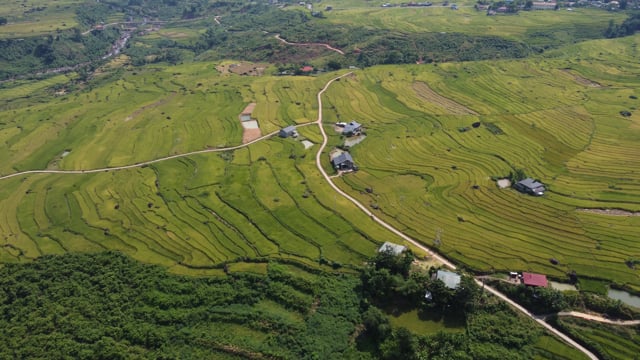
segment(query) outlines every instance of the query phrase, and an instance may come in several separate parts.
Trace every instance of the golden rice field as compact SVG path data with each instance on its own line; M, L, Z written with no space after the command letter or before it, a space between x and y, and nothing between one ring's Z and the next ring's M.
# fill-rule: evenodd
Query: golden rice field
M336 85L328 95L327 116L333 119L357 119L367 125L367 140L351 150L361 170L341 179L341 186L356 195L362 202L378 206L381 215L426 244L434 246L450 258L481 271L519 269L544 272L560 278L573 269L580 275L594 276L639 287L638 271L626 267L625 261L640 254L638 243L640 216L610 216L580 211L585 208L621 209L630 212L640 211L640 164L636 155L640 152L637 110L629 119L619 115L620 110L636 108L640 102L636 100L639 70L634 52L640 36L598 48L599 56L611 60L609 66L625 69L613 75L610 70L600 73L593 69L610 69L596 66L583 73L586 59L598 44L586 43L581 49L582 58L542 59L523 62L507 61L478 63L442 64L438 66L380 67L363 72ZM544 182L550 190L543 198L525 196L510 189L499 190L491 177L507 175L514 168L522 168L531 176ZM419 83L425 83L444 98L455 101L478 114L457 115L455 109L425 100L424 93L415 89ZM496 136L483 127L475 129L470 125L477 121L495 124L505 132ZM595 87L576 80L578 75L603 85ZM364 193L364 188L374 188L373 194ZM558 259L559 265L551 265L550 258ZM460 132L461 127L468 127L470 131Z
M582 209L618 209L630 212L640 211L640 143L638 85L640 70L635 52L640 36L611 41L582 43L530 60L377 67L361 70L334 83L324 97L325 122L357 120L366 126L367 139L350 150L361 171L336 179L337 184L367 205L377 206L380 216L420 241L461 264L478 271L531 270L562 278L567 271L640 288L638 272L624 264L627 259L640 257L639 234L640 216L607 216ZM201 154L127 170L86 174L39 174L0 180L0 260L23 261L51 253L118 249L139 260L166 265L178 273L217 273L222 263L275 257L308 264L359 265L383 241L400 241L334 193L318 173L314 161L317 145L306 150L297 140L272 138L239 150ZM214 62L172 66L124 67L117 76L106 75L100 85L55 96L50 86L64 84L61 78L50 78L51 85L15 83L23 97L11 97L12 86L0 90L0 174L32 169L90 169L133 164L175 154L239 145L243 134L237 116L250 101L258 103L254 112L264 135L290 124L311 123L317 115L316 93L335 73L314 77L247 77L217 74ZM517 167L545 183L550 191L538 199L496 186L491 177L504 176ZM316 127L304 127L299 133L317 144L322 140ZM341 144L339 134L331 132L330 144ZM493 135L486 124L502 129L503 135ZM632 117L621 117L620 110L632 110Z

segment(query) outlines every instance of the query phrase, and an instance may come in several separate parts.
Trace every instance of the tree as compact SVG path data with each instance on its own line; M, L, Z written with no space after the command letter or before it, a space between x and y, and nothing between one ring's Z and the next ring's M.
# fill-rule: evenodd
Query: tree
M382 343L391 333L391 326L388 319L382 311L376 307L370 306L367 310L362 316L363 326L364 324L367 334L374 339L376 343Z
M392 274L399 274L406 278L409 274L411 265L415 258L411 250L405 250L401 255L396 255L390 250L378 252L373 259L373 263L376 269L387 269Z
M527 0L525 4L524 10L528 10L532 9L533 5L533 1L531 0Z
M341 67L341 65L338 61L332 60L327 63L327 68L332 71L339 70Z
M415 336L408 330L402 327L393 332L393 336L384 341L380 346L380 350L382 359L400 359L407 360L416 359L417 346Z
M0 26L2 25L6 25L8 21L7 18L3 17L0 17Z

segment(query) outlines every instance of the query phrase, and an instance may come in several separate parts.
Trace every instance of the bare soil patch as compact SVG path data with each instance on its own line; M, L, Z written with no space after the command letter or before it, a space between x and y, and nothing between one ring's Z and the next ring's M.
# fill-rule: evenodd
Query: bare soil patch
M499 179L498 181L497 179L497 184L500 189L509 188L511 185L511 181L508 179Z
M586 78L576 74L567 69L561 70L575 79L573 80L580 84L586 86L598 88L602 87L603 86L599 83Z
M215 68L222 74L227 74L231 73L239 75L254 76L263 76L264 72L267 67L267 64L240 63L219 65Z
M413 83L412 87L418 97L424 100L435 104L443 108L452 114L457 115L477 115L476 112L455 101L440 95L431 89L426 83L417 81Z
M261 131L259 128L253 129L249 129L245 128L243 132L243 141L242 139L243 144L250 142L259 138L262 136Z
M640 216L640 212L635 212L619 209L596 209L580 208L576 211L592 213L596 214L614 216Z

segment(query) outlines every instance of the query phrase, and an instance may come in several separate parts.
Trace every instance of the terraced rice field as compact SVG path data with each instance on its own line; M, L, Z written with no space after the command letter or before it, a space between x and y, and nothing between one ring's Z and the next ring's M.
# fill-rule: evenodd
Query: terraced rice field
M474 10L475 1L456 2L460 7L455 12L448 7L435 6L406 8L408 7L382 8L377 4L369 8L361 4L334 6L335 9L325 14L329 21L339 26L343 25L376 29L391 29L396 32L403 33L436 32L463 33L475 35L498 36L521 41L525 36L529 36L529 45L543 44L547 37L571 43L576 38L587 37L606 29L609 20L614 19L620 23L624 17L619 14L593 9L580 8L573 11L521 11L516 15L487 16L485 11ZM572 24L568 28L565 24Z
M8 21L7 25L0 26L0 36L3 38L14 38L44 35L49 34L58 30L65 30L70 29L78 25L73 9L78 6L81 1L77 0L60 0L53 2L45 0L31 0L28 2L5 2L0 5L0 17L5 17Z
M355 119L365 124L368 139L351 150L361 171L342 179L342 187L358 196L361 201L379 207L380 215L427 245L437 246L448 257L483 271L516 269L540 271L562 279L571 270L638 287L640 283L636 270L629 269L624 262L640 253L637 241L639 217L615 217L580 211L579 208L613 208L636 212L640 204L637 156L640 134L635 125L639 118L636 112L628 119L619 115L621 109L636 107L640 103L628 97L636 93L637 83L631 86L631 79L640 75L632 53L628 51L614 60L626 71L619 82L606 81L608 73L582 74L577 68L567 75L565 60L542 60L516 63L507 61L487 63L443 64L439 66L380 67L360 73L354 78L342 81L328 94L327 117L334 119ZM500 191L491 178L506 175L515 168L522 168L531 176L542 180L550 190L542 199L526 196L509 189ZM415 84L422 81L443 97L472 110L478 114L449 115L434 97L430 102ZM464 132L457 131L477 121L495 124L504 131L504 135L494 135L483 127ZM576 79L576 75L608 86L594 87ZM620 40L633 50L640 38ZM552 265L550 258L559 259L559 265ZM372 195L365 192L365 188L373 188Z
M363 261L384 238L385 231L377 229L359 214L345 215L349 210L347 205L328 196L321 198L316 194L329 192L315 180L306 181L313 163L312 156L307 157L302 145L273 140L225 155L201 155L137 169L89 175L42 175L6 181L2 191L2 219L0 228L3 238L2 261L21 261L46 254L73 251L121 250L142 261L164 264L179 272L202 269L212 269L218 264L246 259L278 257L298 262L314 264L323 259L330 263L347 264ZM289 159L289 154L297 154L301 159Z
M377 67L359 71L334 83L326 94L324 123L357 120L365 125L368 138L350 150L360 170L335 181L364 203L377 207L382 218L454 260L479 271L530 270L562 278L569 271L640 288L638 273L624 262L640 256L637 240L640 217L608 216L582 209L611 208L633 212L640 210L640 179L637 155L640 135L637 93L640 70L635 53L640 36L607 42L588 42L533 60ZM3 181L0 191L1 261L20 261L51 253L119 249L142 261L164 264L177 272L217 273L223 263L275 257L308 264L324 262L340 267L360 264L382 241L397 240L333 192L315 169L313 147L306 151L299 141L272 138L239 150L198 155L117 172L65 175L31 175ZM243 131L237 115L252 101L263 133L271 133L286 125L308 123L317 117L316 93L333 74L316 77L248 77L218 73L210 62L171 67L153 66L124 71L123 75L92 88L53 98L48 88L34 91L34 97L48 100L34 104L26 99L10 99L11 88L0 90L5 121L0 127L0 173L5 174L28 169L88 169L136 163L178 153L241 144ZM536 198L498 187L492 179L521 168L550 188L544 197ZM316 127L303 127L300 134L316 143L322 142ZM331 131L330 146L343 143L339 135ZM630 118L619 115L625 109L634 111ZM478 121L484 125L460 132ZM502 130L498 136L488 128Z
M222 263L274 258L317 266L320 261L338 267L363 262L390 234L334 195L315 170L314 155L298 141L273 138L240 150L192 156L127 170L90 174L42 174L4 180L1 188L0 261L23 261L47 254L80 251L120 250L142 261L163 264L176 272L196 274L217 274ZM216 146L240 145L242 128L237 115L251 101L259 98L254 116L271 129L312 117L313 104L298 105L311 93L304 88L318 88L323 79L289 79L280 83L274 78L261 78L251 84L247 78L219 75L208 65L169 70L154 68L143 69L98 89L77 94L77 99L88 99L84 107L59 96L34 108L17 101L9 103L16 115L0 131L4 136L4 174L32 168L86 169L137 162L165 155ZM270 92L253 98L253 86L280 93L277 97ZM107 98L116 98L117 106L106 106ZM319 136L315 130L302 132L313 138Z
M639 327L628 327L602 324L574 318L563 318L558 320L563 328L567 329L572 335L598 349L601 358L614 359L631 359L637 356L639 350L640 352L640 337L638 333Z

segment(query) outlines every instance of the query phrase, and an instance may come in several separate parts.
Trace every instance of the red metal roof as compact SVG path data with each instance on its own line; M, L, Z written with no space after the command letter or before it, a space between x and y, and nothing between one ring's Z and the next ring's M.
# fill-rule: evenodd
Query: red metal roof
M304 72L310 72L314 70L315 69L311 66L305 66L301 68L301 71Z
M524 272L522 273L523 279L523 283L528 286L546 287L548 283L547 280L546 275L540 274L530 273Z

